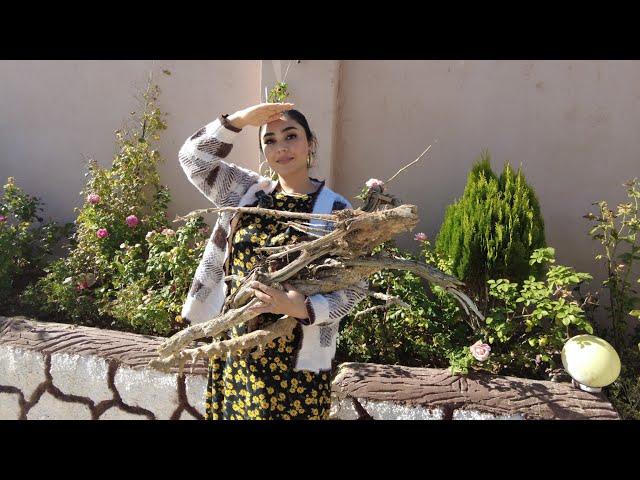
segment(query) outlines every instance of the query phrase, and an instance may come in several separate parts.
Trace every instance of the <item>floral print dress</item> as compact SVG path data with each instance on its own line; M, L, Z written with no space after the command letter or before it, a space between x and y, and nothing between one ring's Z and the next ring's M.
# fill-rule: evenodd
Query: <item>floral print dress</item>
M331 386L330 372L294 371L293 369L302 337L301 327L299 323L290 336L277 338L268 344L256 358L251 354L228 358L211 357L209 365L205 405L205 419L211 420L274 419L327 419L329 414ZM256 248L267 246L278 246L295 242L302 233L285 225L273 216L245 214L239 220L232 242L231 274L244 278L266 254L255 252ZM262 197L260 203L272 209L310 213L317 193L302 195L276 192ZM264 314L256 319L255 328L260 328L277 320L281 316L274 314ZM246 324L232 328L231 337L235 337L248 331ZM236 291L241 282L233 280L230 294Z

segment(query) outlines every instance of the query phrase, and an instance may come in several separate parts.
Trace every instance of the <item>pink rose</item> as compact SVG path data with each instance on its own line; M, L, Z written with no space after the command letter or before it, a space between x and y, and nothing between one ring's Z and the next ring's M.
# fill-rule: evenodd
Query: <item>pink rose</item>
M139 222L139 220L136 215L131 215L127 217L126 220L127 225L131 228L133 228L137 226Z
M415 233L414 240L417 241L423 242L427 240L427 236L425 233L421 232L416 234Z
M106 228L101 228L97 230L97 236L102 239L103 238L107 237L109 234Z
M78 283L76 287L77 292L78 291L81 291L87 288L88 288L88 283L85 281L81 281L83 282Z
M491 347L487 344L482 343L479 339L475 344L469 347L474 358L481 362L486 360L490 356Z
M7 219L7 217L3 215L0 215L0 222L5 222Z
M96 204L100 202L101 199L99 195L97 194L89 194L87 198L87 201L92 204Z
M380 180L374 178L370 178L366 183L367 188L380 187L382 188L384 186L384 182Z
M164 235L170 236L174 236L175 235L175 231L171 229L167 228L164 228L161 233Z

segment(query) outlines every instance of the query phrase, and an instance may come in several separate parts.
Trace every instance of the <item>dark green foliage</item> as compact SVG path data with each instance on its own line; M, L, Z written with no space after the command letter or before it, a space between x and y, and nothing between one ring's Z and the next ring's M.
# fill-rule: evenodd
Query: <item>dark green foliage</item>
M53 249L61 239L70 233L73 224L58 225L55 221L44 222L43 218L39 216L43 204L40 198L29 195L16 185L13 176L9 178L0 199L0 314L13 315L18 304L18 295L26 285L44 275L44 269L51 260Z
M489 299L486 281L491 278L504 278L521 283L531 275L539 279L541 272L539 265L529 265L529 259L534 250L545 247L544 224L536 195L527 183L521 169L515 173L508 162L499 178L491 169L489 153L484 151L469 173L463 197L448 207L435 245L438 252L452 259L454 274L466 283L474 298L484 307Z

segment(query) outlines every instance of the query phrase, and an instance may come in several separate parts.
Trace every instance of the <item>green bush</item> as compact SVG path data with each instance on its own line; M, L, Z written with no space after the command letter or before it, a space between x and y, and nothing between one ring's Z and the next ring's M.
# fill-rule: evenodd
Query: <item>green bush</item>
M119 252L114 257L113 264L117 270L113 283L115 297L103 310L118 321L118 327L123 326L134 329L137 333L150 334L171 335L185 326L180 313L200 258L202 257L206 245L208 228L201 217L192 217L179 230L165 229L159 232L152 231L147 234L146 245L138 243L133 245L123 243Z
M370 289L390 295L398 297L409 305L409 309L394 305L385 310L377 310L359 315L381 303L368 297L361 302L341 323L336 356L336 361L346 361L369 362L387 364L400 364L408 366L430 366L443 368L449 365L445 352L452 350L456 344L468 335L469 329L462 319L458 306L447 294L439 291L438 287L429 288L419 276L407 271L382 271L369 277ZM396 247L391 241L373 250L375 252L385 251L399 258L418 260L418 257Z
M578 298L582 283L593 278L587 273L575 272L574 268L558 265L551 266L555 261L553 247L535 250L530 259L530 263L540 265L545 271L545 281L538 281L532 275L521 284L504 279L488 280L489 294L498 301L487 313L485 321L476 332L492 347L490 359L484 364L484 368L495 373L523 376L537 376L546 371L556 371L562 367L560 354L565 342L570 338L581 333L593 333L593 327L585 315L584 309L586 301Z
M467 373L471 370L541 379L547 379L561 367L560 353L565 340L579 333L593 332L590 322L585 318L584 302L577 298L582 282L591 278L589 274L576 272L570 267L549 265L555 262L552 248L535 250L530 259L531 264L537 264L546 275L545 281L537 281L532 275L521 284L506 279L488 280L487 288L494 301L494 306L485 313L486 321L482 322L463 313L453 298L437 286L425 286L420 278L409 272L388 271L374 274L369 280L371 288L382 293L398 297L408 304L410 308L392 305L385 309L367 311L375 306L371 299L364 299L342 323L337 356L338 361L368 362L444 368L448 366L456 373ZM425 239L418 257L389 244L380 247L396 257L421 260L451 275L452 261L443 256ZM491 349L488 359L474 357L471 347L478 342Z
M182 328L178 303L186 297L190 282L204 247L204 225L202 218L192 219L176 231L170 229L166 211L170 198L168 187L161 185L157 166L163 160L153 144L159 140L159 131L166 129L164 115L156 105L159 88L150 81L142 99L142 114L132 113L135 122L131 128L124 128L115 132L118 150L110 168L103 168L93 159L88 166L88 180L82 193L86 202L77 210L76 229L67 256L53 263L48 269L48 275L23 293L23 301L40 315L53 319L106 328L118 328L136 332L165 334Z
M640 259L640 239L638 235L640 228L640 213L638 202L640 198L639 180L635 178L622 185L626 187L628 202L618 204L615 211L611 209L606 201L595 202L599 211L595 214L590 212L583 217L595 223L589 232L590 237L600 243L600 251L595 255L595 260L604 264L607 274L602 286L609 291L609 304L604 306L611 324L600 326L599 335L609 341L620 355L622 366L620 377L604 390L623 419L640 419L640 329L634 317L640 317L640 297L632 284L640 282L634 267ZM628 323L631 319L636 322L636 337L628 335Z
M14 315L18 306L18 295L26 285L44 275L44 269L52 257L52 251L61 239L70 233L73 224L58 225L54 220L43 223L43 219L39 215L43 204L39 198L27 194L16 185L14 177L9 177L0 200L0 313L6 315Z
M484 151L469 173L463 197L448 207L435 245L438 251L452 260L454 274L466 283L473 297L482 308L487 308L490 298L486 282L491 278L506 278L520 283L532 275L538 279L541 273L539 265L531 265L528 261L534 250L545 246L544 225L538 201L533 190L526 182L521 168L515 173L507 162L499 179L491 170L489 153Z

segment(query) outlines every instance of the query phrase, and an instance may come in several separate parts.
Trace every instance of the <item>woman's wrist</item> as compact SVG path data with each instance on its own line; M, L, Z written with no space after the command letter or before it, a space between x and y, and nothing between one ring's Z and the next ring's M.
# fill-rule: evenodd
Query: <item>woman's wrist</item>
M238 112L236 112L232 114L227 116L226 117L227 122L233 127L239 129L243 129L246 125L242 120L242 119L238 114Z

